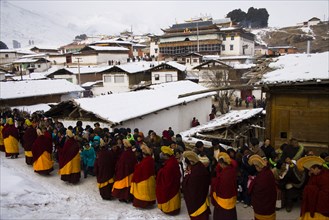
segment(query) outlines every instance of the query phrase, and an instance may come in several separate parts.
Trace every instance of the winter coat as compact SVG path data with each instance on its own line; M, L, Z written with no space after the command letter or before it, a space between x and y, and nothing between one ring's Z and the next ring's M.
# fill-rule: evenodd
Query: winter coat
M93 147L88 147L90 148L84 148L84 149L81 153L81 155L83 162L84 165L90 167L94 167L94 163L96 158L96 155Z

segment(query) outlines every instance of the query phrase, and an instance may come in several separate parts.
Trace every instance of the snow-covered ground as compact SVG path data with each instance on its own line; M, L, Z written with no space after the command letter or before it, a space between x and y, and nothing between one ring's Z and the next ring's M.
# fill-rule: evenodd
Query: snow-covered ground
M11 159L5 158L4 153L0 151L0 175L1 179L0 186L0 219L134 219L177 219L181 220L189 219L184 201L182 198L182 206L180 214L174 217L168 216L164 214L157 208L145 210L138 209L129 204L121 203L117 200L109 201L103 201L100 197L96 183L96 178L90 176L86 179L82 179L78 185L74 185L68 184L60 180L60 176L57 175L58 167L55 163L55 169L50 176L45 177L34 173L32 167L25 164L25 159L21 148L21 153L18 159ZM253 216L252 208L243 208L242 204L237 204L238 220L250 220ZM299 214L299 209L295 208L292 212L288 213L283 210L277 212L277 219L296 220Z

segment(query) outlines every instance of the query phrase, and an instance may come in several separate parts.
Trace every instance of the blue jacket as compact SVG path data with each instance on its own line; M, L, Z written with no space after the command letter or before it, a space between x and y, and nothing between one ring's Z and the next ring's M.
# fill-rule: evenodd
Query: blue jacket
M94 167L94 163L96 158L96 155L93 147L89 147L91 148L84 148L82 152L81 151L81 155L83 162L84 165L90 167Z

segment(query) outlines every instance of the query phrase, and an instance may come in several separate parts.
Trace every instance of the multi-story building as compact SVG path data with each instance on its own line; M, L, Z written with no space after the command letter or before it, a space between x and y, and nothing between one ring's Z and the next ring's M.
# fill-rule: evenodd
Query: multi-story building
M232 23L229 18L224 19L212 20L212 18L204 18L191 20L184 23L176 24L167 29L163 29L164 34L159 37L160 42L159 46L160 52L160 59L172 59L183 54L194 52L204 55L238 56L245 55L254 55L254 35L240 27L237 26Z

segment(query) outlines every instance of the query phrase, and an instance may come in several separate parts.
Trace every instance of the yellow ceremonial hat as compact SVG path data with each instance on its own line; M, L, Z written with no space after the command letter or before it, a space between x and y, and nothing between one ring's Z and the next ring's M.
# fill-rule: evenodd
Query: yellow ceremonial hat
M188 159L191 163L193 165L197 163L197 162L201 160L199 158L198 156L195 152L191 151L186 151L183 153L183 157Z
M250 156L249 161L248 159L248 164L251 165L256 165L261 168L265 167L267 164L267 163L263 158L256 154L257 155L254 155Z
M231 164L231 159L229 155L227 153L223 152L219 152L217 155L218 160L221 159L223 159L225 163L230 164Z
M297 168L302 171L304 170L304 168L308 169L308 170L314 165L318 165L322 166L325 162L321 157L315 156L308 156L300 158L297 162Z
M27 126L31 126L32 124L30 120L28 118L27 120L26 118L25 123Z
M172 156L174 153L173 149L172 149L168 146L163 146L162 145L161 150L164 154L168 154L168 155Z

